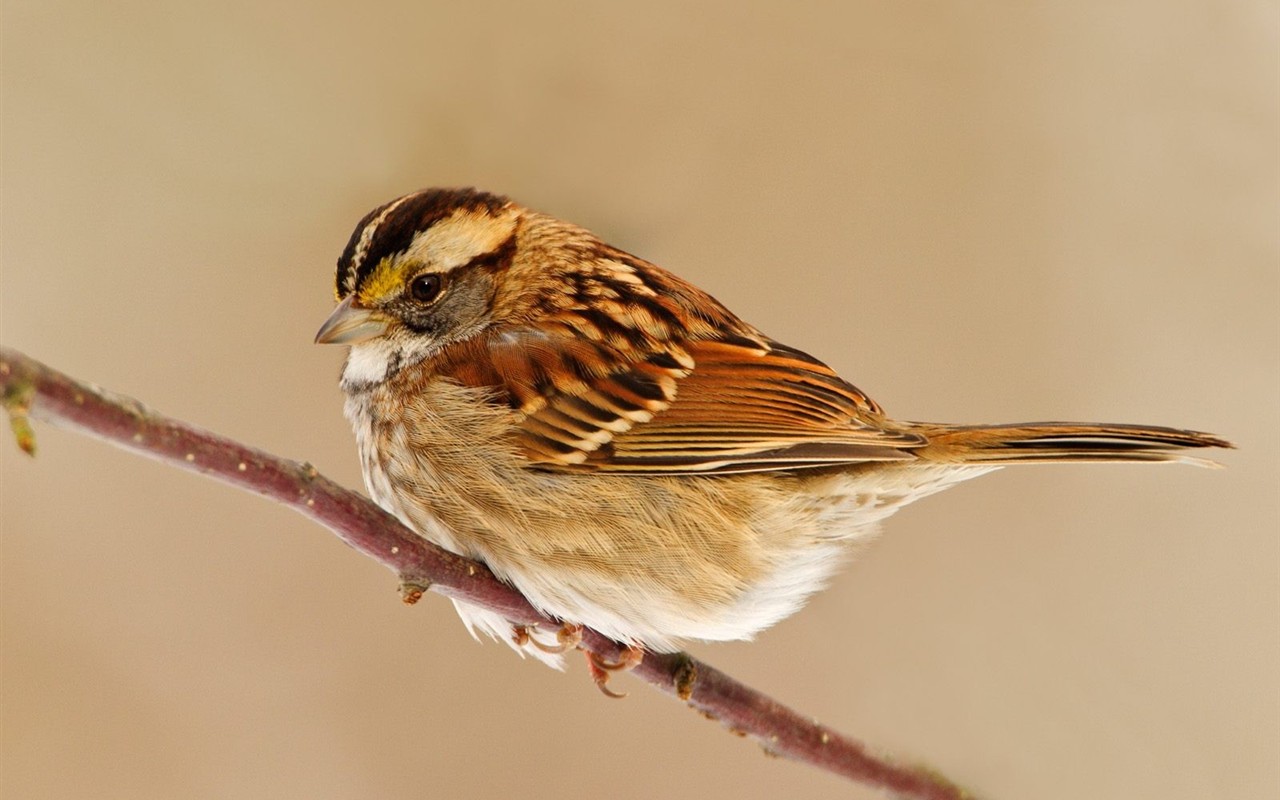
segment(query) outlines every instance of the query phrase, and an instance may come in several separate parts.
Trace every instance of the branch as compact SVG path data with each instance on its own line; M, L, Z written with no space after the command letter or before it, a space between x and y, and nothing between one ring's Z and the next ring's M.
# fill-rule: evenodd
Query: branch
M368 500L322 476L310 464L283 459L153 412L137 401L76 380L14 350L0 347L0 389L19 447L34 455L35 441L27 416L98 438L135 453L211 477L283 503L332 531L351 547L385 565L399 575L403 600L415 603L427 589L496 611L514 623L558 627L558 623L537 611L519 592L497 580L486 567L434 546ZM756 739L767 752L800 761L865 784L919 800L961 800L969 794L929 769L898 764L870 752L864 745L815 722L687 654L646 654L634 674L736 732ZM582 647L611 661L619 658L623 648L598 633L584 628Z

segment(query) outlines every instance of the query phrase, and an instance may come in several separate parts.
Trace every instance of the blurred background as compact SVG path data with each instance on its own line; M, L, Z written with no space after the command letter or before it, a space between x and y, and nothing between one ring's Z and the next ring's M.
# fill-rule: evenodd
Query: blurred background
M362 484L336 381L343 352L310 342L332 305L332 267L356 220L380 202L427 185L478 185L575 222L698 283L767 333L825 359L900 418L971 422L1070 419L1159 423L1215 431L1239 442L1222 471L1134 466L1057 466L1004 471L909 508L802 613L748 644L695 646L697 655L875 748L930 765L989 798L1241 798L1274 795L1280 762L1280 249L1277 244L1280 14L1274 2L684 4L484 3L81 2L6 0L3 10L2 341L181 418L317 467L350 487ZM775 760L631 679L624 702L602 699L576 659L566 675L470 640L445 600L402 606L393 576L296 515L260 499L42 425L34 462L3 441L0 794L13 798L549 797L873 797L810 768Z

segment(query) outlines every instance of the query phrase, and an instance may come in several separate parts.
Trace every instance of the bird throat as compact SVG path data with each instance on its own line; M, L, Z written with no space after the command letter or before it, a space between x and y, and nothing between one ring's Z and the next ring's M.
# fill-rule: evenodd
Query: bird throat
M404 364L404 358L401 349L393 342L386 338L379 338L367 342L363 342L352 346L344 366L341 381L342 388L349 393L363 391L376 387L394 376Z

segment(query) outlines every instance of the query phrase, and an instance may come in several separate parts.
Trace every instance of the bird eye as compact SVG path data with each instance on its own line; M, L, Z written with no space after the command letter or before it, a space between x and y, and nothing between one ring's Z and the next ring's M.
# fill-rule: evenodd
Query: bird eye
M410 296L416 301L423 303L433 302L438 296L442 287L442 281L439 274L427 273L415 277L410 283L408 289Z

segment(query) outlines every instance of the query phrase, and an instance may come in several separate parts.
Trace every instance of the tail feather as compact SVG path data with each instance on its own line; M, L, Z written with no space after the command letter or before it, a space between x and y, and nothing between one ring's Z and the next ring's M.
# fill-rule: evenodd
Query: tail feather
M990 426L951 426L920 423L916 429L927 437L929 443L916 453L926 459L948 462L994 465L1078 461L1107 462L1176 462L1213 467L1219 466L1216 462L1187 455L1184 450L1204 448L1234 448L1233 444L1213 434L1157 426L1052 422L1037 422Z

